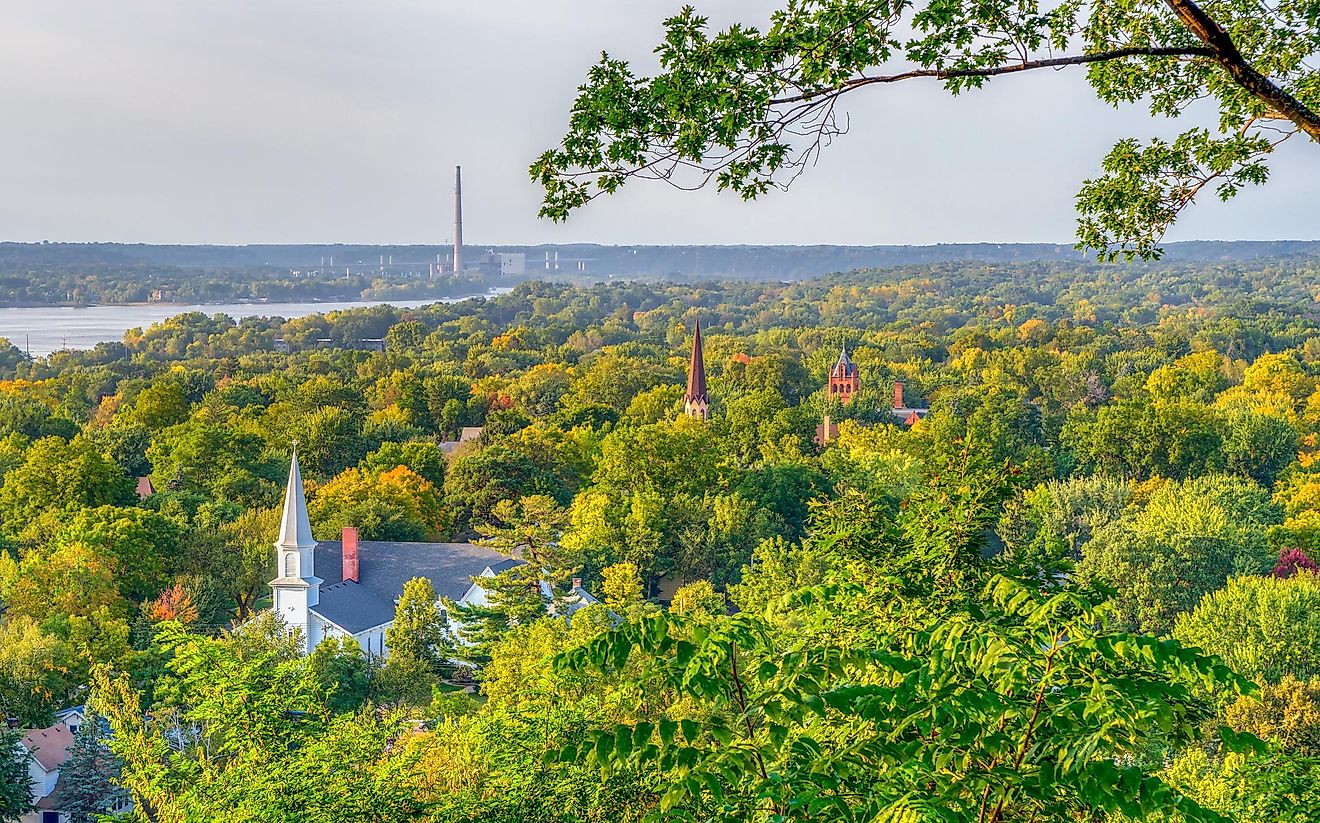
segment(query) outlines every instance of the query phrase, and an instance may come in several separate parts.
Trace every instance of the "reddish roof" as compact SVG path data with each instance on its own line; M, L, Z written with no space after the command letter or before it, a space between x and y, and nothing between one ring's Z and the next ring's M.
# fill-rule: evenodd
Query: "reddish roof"
M21 740L21 745L29 751L46 772L56 771L68 759L68 751L74 742L74 736L69 727L62 723L58 723L53 726L43 729L34 729L27 732Z
M36 806L38 810L59 810L59 807L63 805L61 795L67 791L67 786L65 776L62 770L57 779L55 786L51 792L37 801Z
M839 429L838 425L833 422L823 422L816 427L815 444L823 446L828 442L837 438Z

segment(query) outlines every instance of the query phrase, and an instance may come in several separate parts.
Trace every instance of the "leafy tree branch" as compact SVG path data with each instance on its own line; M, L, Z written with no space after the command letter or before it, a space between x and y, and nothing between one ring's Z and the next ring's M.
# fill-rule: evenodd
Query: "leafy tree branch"
M1320 25L1303 0L1288 0L1269 10L1246 0L1214 0L1203 7L1189 0L1070 0L1048 8L1032 0L929 0L924 6L902 0L789 0L764 31L738 23L712 34L707 19L689 6L665 22L665 39L655 50L661 70L650 78L636 73L630 63L604 54L579 89L565 138L533 163L529 173L545 190L541 216L557 220L635 178L659 180L686 190L713 184L752 200L775 188L787 188L849 125L838 104L845 95L863 88L922 78L939 80L952 95L981 87L994 77L1082 65L1097 96L1110 104L1145 103L1156 117L1178 117L1195 101L1212 101L1219 109L1218 137L1200 129L1169 145L1156 141L1143 151L1132 141L1122 141L1104 161L1105 176L1085 184L1078 198L1080 248L1098 250L1104 257L1159 257L1159 238L1209 180L1219 180L1218 195L1226 200L1247 183L1260 184L1268 177L1264 160L1282 140L1299 131L1320 142L1320 75L1305 62L1320 48ZM1159 191L1152 202L1129 202L1144 187Z

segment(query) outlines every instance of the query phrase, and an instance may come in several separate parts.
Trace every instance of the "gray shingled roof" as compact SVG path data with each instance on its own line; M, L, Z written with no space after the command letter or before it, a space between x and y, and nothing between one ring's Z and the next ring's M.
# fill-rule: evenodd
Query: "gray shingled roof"
M355 633L389 622L393 617L396 600L407 581L415 577L424 577L430 580L439 596L458 600L468 591L472 577L480 575L489 565L499 571L518 563L495 551L468 543L440 543L361 541L359 545L359 583L342 581L341 541L323 541L315 548L315 569L322 582L319 604L312 610L346 630Z
M499 574L523 563L520 559L506 557L500 561L489 564L491 571L495 574Z
M353 634L391 622L395 613L394 598L383 598L352 581L344 581L331 586L321 586L319 604L311 608L312 612Z

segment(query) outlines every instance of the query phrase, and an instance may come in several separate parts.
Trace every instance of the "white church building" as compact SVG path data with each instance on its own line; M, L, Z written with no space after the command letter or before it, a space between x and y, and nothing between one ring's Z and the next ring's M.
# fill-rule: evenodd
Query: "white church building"
M470 543L359 541L357 528L344 528L340 541L318 541L313 538L296 452L292 458L285 496L279 537L275 544L278 576L270 582L273 594L273 610L289 626L302 632L305 654L327 637L353 637L368 655L386 656L385 631L392 623L405 582L418 576L429 579L443 608L447 599L462 605L485 605L487 595L478 582L525 562ZM579 608L599 602L575 579L570 593L553 603L559 614L568 617ZM540 585L546 601L553 600L548 585Z

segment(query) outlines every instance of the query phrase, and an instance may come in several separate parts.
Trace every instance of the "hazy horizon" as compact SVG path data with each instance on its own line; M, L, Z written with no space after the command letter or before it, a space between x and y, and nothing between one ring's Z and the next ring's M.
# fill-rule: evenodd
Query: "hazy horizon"
M934 248L942 246L1047 246L1075 248L1075 241L1060 242L1044 240L1001 241L997 240L940 241L925 243L809 243L775 242L641 243L562 240L531 243L513 240L489 242L464 238L464 249L489 247L503 250L552 246L600 246L614 248L814 248ZM449 249L451 244L441 241L399 242L363 242L344 240L286 242L276 240L247 243L148 242L133 240L77 240L57 239L25 240L0 237L0 245L9 244L31 246L95 246L198 247L227 248L272 247L417 248ZM1180 246L1192 244L1245 244L1320 243L1320 238L1290 237L1263 237L1259 238L1188 238L1166 241L1163 246Z
M71 1L12 7L0 36L0 99L18 127L0 133L0 221L7 240L235 245L282 244L444 245L451 238L453 166L464 166L465 233L472 245L596 243L607 245L928 245L959 243L1073 243L1073 196L1117 138L1168 135L1200 121L1155 121L1135 106L1116 111L1097 101L1079 69L997 80L983 91L952 99L934 83L905 83L850 98L851 128L791 190L746 205L730 194L677 192L655 184L631 184L618 196L593 203L561 227L535 218L540 193L526 177L530 160L561 137L576 87L603 48L646 69L663 20L681 4L662 0L502 0L378 5L304 0L239 0L206 6L157 0ZM1320 239L1320 146L1290 140L1272 161L1273 180L1224 204L1208 195L1185 215L1168 240ZM774 3L703 0L695 5L719 24L738 19L760 24Z

